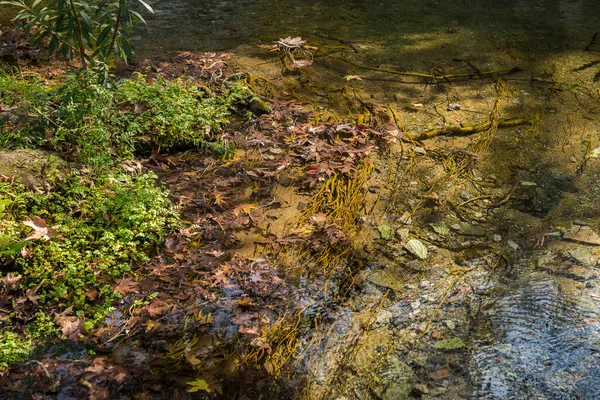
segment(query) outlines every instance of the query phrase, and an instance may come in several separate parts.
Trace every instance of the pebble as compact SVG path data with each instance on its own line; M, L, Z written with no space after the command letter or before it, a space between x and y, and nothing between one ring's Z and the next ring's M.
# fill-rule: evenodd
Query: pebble
M409 212L405 212L399 219L400 223L408 225L412 224L412 220L411 215Z
M520 246L516 243L513 241L509 239L507 242L508 245L512 250L517 251L519 250Z
M577 158L575 157L570 157L569 160L573 163L577 163Z
M589 224L585 221L578 219L576 219L572 221L572 224L582 226L588 226Z
M405 228L400 228L402 229L397 229L395 233L396 238L401 241L404 242L410 237L410 233L409 229Z
M424 280L419 283L419 287L422 289L430 289L434 286L433 285L430 281Z
M444 323L450 330L454 330L456 329L456 325L454 321L450 320L445 320Z
M492 240L497 243L500 243L502 240L502 236L498 234L494 234L492 237Z
M414 150L415 153L424 155L428 153L427 152L423 147L415 147Z
M469 193L465 191L461 191L460 195L459 195L461 199L466 200L468 200L470 197Z
M463 109L462 105L458 103L449 103L447 109L449 111L458 111Z
M411 308L415 311L419 309L421 306L421 302L418 300L415 301L410 303Z

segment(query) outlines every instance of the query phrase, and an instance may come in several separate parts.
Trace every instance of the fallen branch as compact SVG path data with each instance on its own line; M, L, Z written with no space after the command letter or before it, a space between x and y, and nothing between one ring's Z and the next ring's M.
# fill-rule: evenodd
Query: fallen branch
M379 68L367 66L341 57L330 57L333 59L341 61L357 67L369 70L396 75L418 77L436 80L444 80L460 78L471 78L477 76L504 75L521 71L521 68L515 67L508 69L495 70L491 71L476 72L457 74L443 74L439 75L435 74L430 74L415 72L390 70L390 69Z
M489 130L492 126L492 122L487 122L482 124L453 127L449 127L431 130L421 134L412 136L407 134L409 140L416 141L424 140L444 135L455 136L467 136L472 134ZM523 125L531 125L534 121L525 119L507 119L499 122L498 121L497 128L506 128Z

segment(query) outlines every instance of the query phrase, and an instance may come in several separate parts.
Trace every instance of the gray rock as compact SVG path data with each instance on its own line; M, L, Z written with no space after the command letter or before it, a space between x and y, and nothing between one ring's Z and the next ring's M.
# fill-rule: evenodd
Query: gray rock
M569 255L581 265L591 267L596 265L597 261L596 257L592 253L589 249L581 246L569 251Z

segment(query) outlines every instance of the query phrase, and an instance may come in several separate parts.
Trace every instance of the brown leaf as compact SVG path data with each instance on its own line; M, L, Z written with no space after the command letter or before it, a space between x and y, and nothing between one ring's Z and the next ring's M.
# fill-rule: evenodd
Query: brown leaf
M23 224L30 227L34 229L24 240L32 240L43 239L47 241L54 237L58 235L58 231L52 228L48 228L44 219L36 216L30 216L29 220L23 221Z
M74 341L78 339L77 335L82 325L82 321L78 318L74 316L67 316L72 312L73 306L71 306L65 310L61 313L54 313L54 321L59 327L63 335Z
M430 373L429 376L432 380L439 380L447 378L450 374L448 370L447 369L444 369L436 371Z
M137 287L138 288L140 284L140 283L130 278L123 278L117 285L114 289L115 292L120 294L124 296L130 293L138 293Z

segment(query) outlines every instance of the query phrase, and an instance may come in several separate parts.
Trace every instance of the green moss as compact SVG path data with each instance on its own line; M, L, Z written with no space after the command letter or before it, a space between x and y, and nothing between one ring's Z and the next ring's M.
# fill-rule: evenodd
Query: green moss
M33 351L32 341L28 339L24 339L20 336L9 331L7 331L0 335L0 366L5 368L13 364L25 362L31 355Z
M461 349L465 347L465 345L463 341L458 337L453 337L455 338L444 339L439 341L434 344L434 348L446 351L449 351Z

